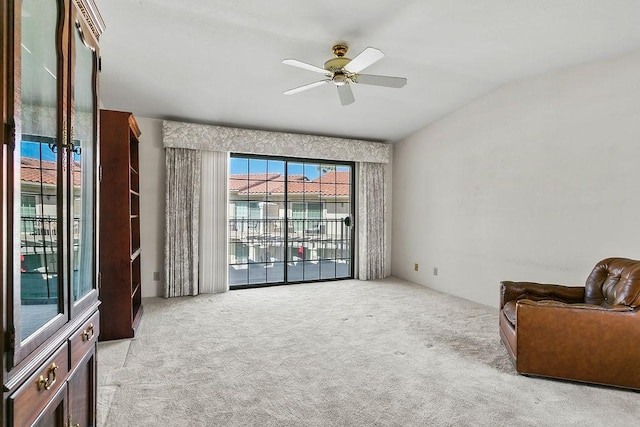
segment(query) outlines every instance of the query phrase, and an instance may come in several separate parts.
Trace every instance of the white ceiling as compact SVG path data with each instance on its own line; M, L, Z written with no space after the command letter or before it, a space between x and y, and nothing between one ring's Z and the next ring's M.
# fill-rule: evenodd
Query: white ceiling
M101 39L101 99L106 108L130 111L139 116L251 128L390 141L398 140L508 82L548 71L640 49L640 0L328 0L318 1L296 0L95 0L108 26ZM386 55L364 73L407 77L408 85L401 89L354 85L355 103L342 108L335 87L329 84L287 97L282 91L321 79L322 75L281 64L282 59L293 58L322 67L323 63L332 56L331 47L338 41L347 42L351 58L368 46L380 48Z

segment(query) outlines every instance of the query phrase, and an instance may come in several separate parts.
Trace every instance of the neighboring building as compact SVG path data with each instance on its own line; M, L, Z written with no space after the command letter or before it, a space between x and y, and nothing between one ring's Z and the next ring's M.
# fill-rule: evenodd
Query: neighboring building
M230 176L229 211L230 248L229 264L241 264L249 262L265 263L284 260L289 261L348 258L350 253L350 230L344 220L351 215L351 184L350 171L329 171L312 180L303 175L259 174L235 174ZM286 254L285 245L285 232L287 236L290 250ZM289 230L284 230L286 217L288 218ZM288 200L288 206L285 206L285 192Z

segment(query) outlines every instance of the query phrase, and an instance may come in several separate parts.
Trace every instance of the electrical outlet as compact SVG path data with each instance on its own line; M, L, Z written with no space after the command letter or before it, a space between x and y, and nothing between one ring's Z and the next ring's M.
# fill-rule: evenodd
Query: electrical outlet
M419 271L419 267L418 263L415 263L414 265L414 269L415 271Z
M433 269L433 275L436 276L438 275L438 269L439 268L435 267Z
M160 272L154 272L153 275L153 280L155 281L159 281L160 279Z

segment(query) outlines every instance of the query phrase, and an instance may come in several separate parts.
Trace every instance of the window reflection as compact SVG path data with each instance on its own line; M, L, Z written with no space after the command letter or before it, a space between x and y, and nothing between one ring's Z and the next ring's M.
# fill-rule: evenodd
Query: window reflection
M23 307L21 338L27 337L58 313L58 233L57 210L57 168L55 148L52 139L24 135L20 147L20 229L19 233L20 245L21 300Z

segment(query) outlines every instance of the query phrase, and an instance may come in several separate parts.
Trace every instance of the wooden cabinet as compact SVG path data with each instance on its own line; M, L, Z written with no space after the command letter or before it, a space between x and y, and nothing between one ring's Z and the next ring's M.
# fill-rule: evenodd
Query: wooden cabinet
M72 367L67 382L68 420L70 426L96 426L97 393L96 344L99 334L99 313L96 312L77 329L69 339L70 366Z
M99 38L105 26L93 0L7 0L0 3L2 24L0 35L2 62L0 86L3 101L0 105L4 128L0 134L2 174L0 180L2 207L2 276L2 294L3 338L0 342L3 371L3 403L0 409L2 426L94 425L96 408L95 353L99 330L97 184Z
M7 400L7 407L10 422L6 425L23 426L35 425L86 426L95 426L96 414L96 343L99 330L99 317L97 312L69 335L68 341L64 343L14 392L10 394Z
M102 277L101 302L102 327L100 340L130 338L134 336L143 311L141 285L140 212L139 157L138 149L140 133L136 120L131 113L107 110L100 110L100 120L102 179L100 185L100 227L105 233L100 242L100 269Z
M50 406L50 402L57 395L59 390L64 390L63 395L66 395L66 380L69 370L69 357L67 344L65 343L57 349L55 353L39 367L17 391L9 396L9 409L15 426L26 426L30 425ZM61 401L67 400L62 396Z

